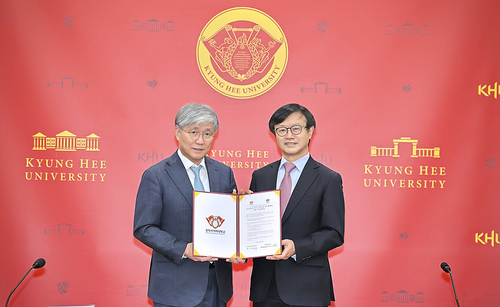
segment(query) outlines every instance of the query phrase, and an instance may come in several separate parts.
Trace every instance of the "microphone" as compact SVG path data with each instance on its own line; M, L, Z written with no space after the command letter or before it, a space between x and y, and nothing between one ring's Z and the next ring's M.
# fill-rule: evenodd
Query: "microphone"
M442 262L440 266L442 270L450 275L451 280L454 293L456 302L458 307L460 307L455 288L451 272L451 268L450 267L446 262Z
M449 266L446 262L442 262L440 266L441 266L441 268L444 272L449 273L451 272L451 268Z
M37 268L42 268L46 263L45 259L41 258L38 259L33 263L32 268L39 269Z
M12 291L9 295L6 302L5 307L7 307L10 299L15 290L16 290L21 283L31 271L33 269L35 269L42 268L46 263L45 259L41 258L39 258L34 262L32 266L24 276L21 280Z

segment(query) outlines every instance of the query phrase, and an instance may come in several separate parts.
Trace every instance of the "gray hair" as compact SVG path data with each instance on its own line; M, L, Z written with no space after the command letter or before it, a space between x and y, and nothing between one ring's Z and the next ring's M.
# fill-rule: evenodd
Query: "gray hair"
M191 103L185 105L181 107L177 114L175 118L175 125L181 129L192 124L213 124L214 132L217 132L219 125L218 117L214 110L208 105L195 103Z

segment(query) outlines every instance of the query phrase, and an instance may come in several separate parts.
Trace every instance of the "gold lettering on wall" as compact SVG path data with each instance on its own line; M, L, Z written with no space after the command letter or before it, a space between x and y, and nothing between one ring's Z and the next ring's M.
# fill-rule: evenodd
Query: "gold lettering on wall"
M365 164L363 167L363 186L367 188L388 188L411 189L445 189L447 171L445 166L421 165L373 164ZM430 158L439 159L441 154L441 147L427 148L418 148L418 141L409 137L402 137L398 139L393 139L393 147L383 148L384 147L371 146L370 151L370 157L376 157L377 161L384 158L397 158L402 159L400 146L411 146L411 154L409 154L409 158L414 161L413 158Z
M79 182L88 182L105 181L106 174L96 172L99 170L103 170L107 168L105 160L80 159L76 162L72 159L43 159L29 157L31 158L25 158L25 167L30 170L25 172L25 179L29 181L56 181Z
M106 178L104 171L107 167L107 160L89 159L85 158L75 159L26 157L24 163L26 169L24 177L28 181L49 181L72 182L104 182ZM79 150L90 152L100 152L99 143L100 137L93 133L85 137L81 138L66 130L53 137L48 137L40 132L32 136L33 138L33 151L44 151L52 149L59 152L75 152Z
M213 149L209 151L208 156L217 160L234 169L258 169L270 163L267 161L265 161L269 159L269 151L265 151L249 149L245 150L237 149L239 150L219 149Z

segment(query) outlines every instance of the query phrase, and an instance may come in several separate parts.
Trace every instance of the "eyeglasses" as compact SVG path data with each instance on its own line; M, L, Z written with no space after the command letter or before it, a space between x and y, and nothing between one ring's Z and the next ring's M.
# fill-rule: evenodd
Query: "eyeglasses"
M283 137L287 135L289 129L293 135L299 135L302 131L303 128L307 126L303 125L294 125L289 128L283 127L279 127L275 129L276 134L281 137Z
M200 136L201 135L203 139L203 140L208 141L214 138L215 134L211 132L202 132L204 133L195 130L191 131L187 131L180 128L178 129L180 129L188 134L192 140L197 140Z

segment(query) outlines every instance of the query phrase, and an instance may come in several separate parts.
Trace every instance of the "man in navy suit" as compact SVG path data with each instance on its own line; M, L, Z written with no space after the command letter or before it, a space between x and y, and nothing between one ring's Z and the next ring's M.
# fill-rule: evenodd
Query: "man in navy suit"
M175 119L175 136L179 144L178 150L172 155L147 169L143 174L137 195L134 219L134 236L146 245L153 249L150 269L148 295L152 300L155 307L184 306L225 306L232 296L232 263L244 262L239 258L226 261L211 257L199 257L193 255L192 238L193 190L200 190L224 193L231 193L237 189L233 172L229 167L206 156L210 149L219 125L217 115L210 106L199 104L186 104L179 110Z
M333 286L328 256L328 252L344 243L344 200L341 175L317 162L309 155L308 147L316 126L315 119L308 109L297 104L288 104L275 111L269 122L269 129L275 135L277 144L282 152L282 158L253 172L250 188L253 192L281 189L282 198L286 189L282 181L289 173L288 180L291 191L288 201L282 199L282 206L286 205L282 218L282 254L254 259L251 280L250 299L255 307L300 306L329 306L334 299Z

